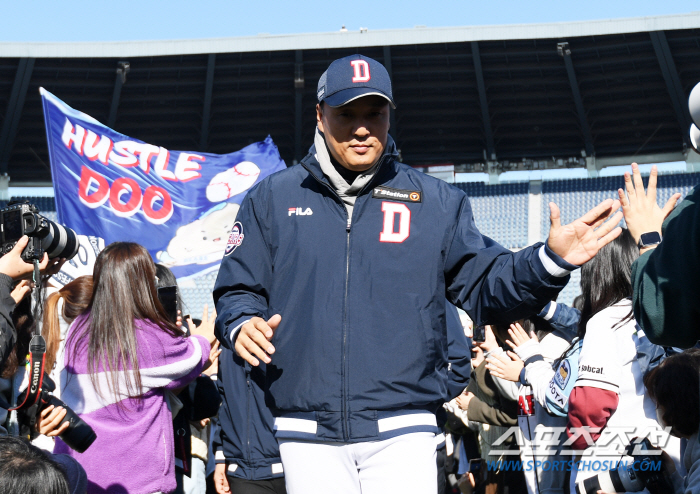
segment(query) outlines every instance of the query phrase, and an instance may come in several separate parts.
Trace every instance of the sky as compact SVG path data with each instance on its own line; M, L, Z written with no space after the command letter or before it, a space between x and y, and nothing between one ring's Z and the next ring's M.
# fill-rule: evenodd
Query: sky
M111 2L78 0L38 0L22 1L0 0L3 15L0 19L0 42L134 41L140 40L192 39L284 34L338 31L343 25L350 31L365 28L370 30L424 27L435 27L567 22L690 13L700 10L700 2L687 0L650 1L592 0L584 2L501 0L441 0L430 2L413 0L348 2L309 0L276 1L172 0L116 0ZM500 178L505 181L536 179L578 178L586 176L585 169L524 172L508 172ZM488 181L487 174L458 174L458 181ZM685 163L661 165L660 172L681 171ZM612 166L601 173L620 175L625 171ZM41 195L54 195L51 189L33 191ZM15 194L20 195L26 191L18 189Z
M22 1L0 0L2 15L0 21L0 42L103 41L174 39L192 39L281 34L338 31L344 24L348 30L412 28L416 26L432 27L561 22L690 13L700 10L700 2L687 0L650 1L592 0L580 2L504 0L441 0L430 2L413 0L348 2L308 0L265 1L183 0L117 0L110 2L103 0L32 0Z

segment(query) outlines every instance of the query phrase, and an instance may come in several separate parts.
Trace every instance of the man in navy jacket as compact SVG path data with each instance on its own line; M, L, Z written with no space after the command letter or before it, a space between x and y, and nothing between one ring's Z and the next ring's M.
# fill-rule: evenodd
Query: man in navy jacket
M372 494L391 491L422 494L436 492L435 447L435 408L448 398L445 299L465 310L476 324L508 322L538 313L567 283L570 271L592 258L600 248L619 234L619 213L609 222L603 223L620 204L609 199L569 225L560 225L558 208L552 204L552 226L547 245L537 244L513 253L478 233L469 201L464 192L398 162L396 147L388 134L390 105L394 106L389 75L381 64L360 54L333 61L318 84L317 129L314 144L300 164L272 175L248 191L227 244L214 292L217 309L217 336L253 366L266 362L267 401L276 416L275 427L289 494L324 492L332 485L335 492Z
M264 394L265 384L264 365L252 366L232 351L229 345L221 350L217 380L217 384L223 403L218 416L218 425L215 432L212 446L217 466L214 480L219 494L230 492L237 494L282 494L286 493L283 468L279 456L279 448L272 429L274 420L265 403Z

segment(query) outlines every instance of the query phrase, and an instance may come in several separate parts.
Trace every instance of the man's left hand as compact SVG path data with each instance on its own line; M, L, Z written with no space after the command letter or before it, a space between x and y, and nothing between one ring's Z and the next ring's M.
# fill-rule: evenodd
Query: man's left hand
M618 225L622 218L622 212L616 212L620 207L620 200L607 199L570 224L562 225L560 218L560 211L557 205L553 202L549 204L551 213L551 226L548 241L548 245L551 250L569 263L578 266L583 265L595 256L601 248L619 236L622 230Z

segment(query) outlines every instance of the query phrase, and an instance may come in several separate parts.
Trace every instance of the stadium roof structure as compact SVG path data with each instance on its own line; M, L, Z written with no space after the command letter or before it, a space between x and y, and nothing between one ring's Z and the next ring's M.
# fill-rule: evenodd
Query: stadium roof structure
M38 87L44 87L71 105L126 135L171 149L227 153L271 135L288 165L302 157L311 143L315 124L316 82L331 60L359 52L383 62L392 75L397 110L392 114L392 134L406 163L414 165L455 164L460 171L496 171L587 166L592 170L615 164L685 160L689 145L687 96L700 78L700 12L680 15L583 22L500 26L345 31L326 33L195 40L80 43L0 43L0 173L9 173L13 184L47 184L51 179Z

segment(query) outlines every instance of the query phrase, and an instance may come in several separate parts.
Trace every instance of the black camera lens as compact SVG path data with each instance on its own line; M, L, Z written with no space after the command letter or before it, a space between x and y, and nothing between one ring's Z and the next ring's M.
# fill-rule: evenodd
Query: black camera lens
M77 253L79 248L79 244L76 233L71 229L46 219L44 220L48 223L49 229L48 234L42 240L42 249L47 252L49 258L61 258L72 259Z
M75 412L59 399L44 390L42 393L42 408L51 405L55 407L63 407L66 411L66 415L60 425L68 421L70 425L60 436L64 443L77 452L82 453L87 450L97 437L92 428L78 416Z
M602 490L607 493L638 492L645 488L645 483L636 476L632 465L627 466L626 464L611 470L602 472L577 484L576 489L577 494L594 494Z

